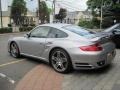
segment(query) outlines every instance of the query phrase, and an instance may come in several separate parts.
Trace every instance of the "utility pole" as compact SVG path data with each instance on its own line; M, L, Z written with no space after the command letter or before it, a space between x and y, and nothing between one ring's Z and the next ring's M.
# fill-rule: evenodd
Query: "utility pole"
M55 10L56 4L56 0L53 0L53 20L55 20L55 12L56 8Z
M2 9L1 0L0 1L0 11L1 23L1 28L3 28L2 16Z
M42 1L38 0L38 19L40 24L40 15L41 17L40 12L40 4L41 2Z
M101 5L101 14L100 25L100 29L102 29L103 17L103 0L102 0Z

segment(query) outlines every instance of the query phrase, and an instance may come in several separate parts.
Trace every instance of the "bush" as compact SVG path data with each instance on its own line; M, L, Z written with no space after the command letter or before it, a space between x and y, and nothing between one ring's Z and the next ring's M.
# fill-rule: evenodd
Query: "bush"
M21 32L25 32L30 31L35 27L20 27L19 30Z
M78 25L82 27L93 29L94 27L93 23L91 22L93 21L80 21Z
M12 28L0 28L0 33L11 33L12 32Z
M12 24L8 24L8 27L12 27Z
M97 20L97 18L94 18L90 21L81 20L79 23L79 27L80 26L91 29L95 29L99 28L100 24L100 22L101 21Z
M35 26L35 24L30 24L30 26Z
M30 25L26 24L22 24L23 27L28 27Z

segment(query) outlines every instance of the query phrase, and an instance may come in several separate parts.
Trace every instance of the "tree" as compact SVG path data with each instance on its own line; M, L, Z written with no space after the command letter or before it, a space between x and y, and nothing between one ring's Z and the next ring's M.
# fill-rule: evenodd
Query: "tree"
M103 12L103 25L101 26L105 27L108 27L113 24L114 24L114 20L116 20L116 22L120 22L120 0L103 0L103 5L101 4L102 2L102 0L88 0L87 5L88 3L88 9L90 9L91 10L94 17L100 17L101 12L100 8L101 10L101 6L102 6Z
M55 18L62 21L67 15L67 10L63 8L60 8L59 14L57 14L56 13Z
M17 23L18 17L19 19L22 15L25 16L27 12L26 3L24 0L13 0L11 8L11 17L16 25Z
M48 8L45 2L46 1L41 1L40 3L40 7L39 5L40 11L37 13L40 13L39 16L40 14L39 18L41 21L41 23L45 23L45 21L49 22L49 16L51 11L52 10Z

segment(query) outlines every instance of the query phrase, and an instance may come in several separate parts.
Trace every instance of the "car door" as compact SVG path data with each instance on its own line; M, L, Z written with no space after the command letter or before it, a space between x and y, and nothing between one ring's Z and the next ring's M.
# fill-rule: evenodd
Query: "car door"
M21 49L22 53L29 55L38 56L36 57L41 57L41 55L44 51L45 47L45 43L47 36L49 32L49 29L51 28L47 27L38 27L36 28L32 31L30 33L28 37L24 37L26 38L22 41L21 42L21 47L22 51Z
M56 40L57 44L59 44L59 40L63 40L62 39L64 40L64 38L68 37L68 34L61 30L51 27L50 30L49 35L48 33L48 38L46 40L46 47L50 47L53 43L56 44L54 43Z

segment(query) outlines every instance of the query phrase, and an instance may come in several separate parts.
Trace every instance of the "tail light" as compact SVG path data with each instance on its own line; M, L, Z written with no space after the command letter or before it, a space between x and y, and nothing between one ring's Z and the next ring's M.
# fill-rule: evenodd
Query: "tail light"
M103 49L100 44L96 43L98 44L88 45L90 46L84 46L80 47L81 50L86 51L102 51Z

